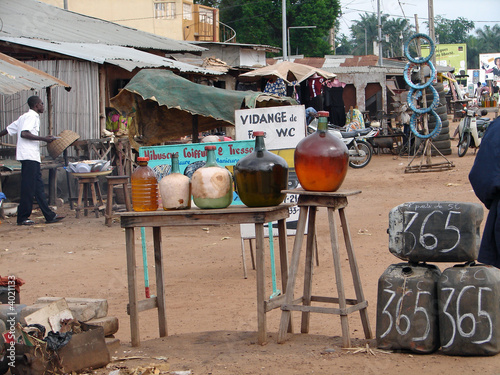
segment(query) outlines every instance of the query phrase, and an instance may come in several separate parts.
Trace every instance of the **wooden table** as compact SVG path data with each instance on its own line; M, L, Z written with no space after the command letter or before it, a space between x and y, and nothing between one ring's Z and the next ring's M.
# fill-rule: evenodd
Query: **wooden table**
M51 206L56 204L55 200L57 196L57 169L64 166L64 164L59 162L51 161L42 161L40 166L41 170L49 170L49 176L48 185L49 189L48 196L48 201ZM9 170L0 170L0 191L2 191L2 178L5 178L5 183L10 175L14 175L21 174L21 163L17 161L11 160L0 160L0 165L5 165ZM14 169L10 167L15 166Z
M258 342L263 345L266 341L266 313L273 309L280 307L280 296L269 301L265 293L264 224L278 220L280 265L283 293L285 292L288 278L288 265L286 245L286 219L289 215L290 204L282 204L278 206L255 208L251 208L244 206L233 206L223 209L202 210L197 208L188 210L170 211L128 212L120 213L121 227L125 229L129 301L128 310L130 315L131 337L132 346L140 346L139 312L151 309L158 309L159 336L163 337L168 335L167 326L165 294L164 285L165 285L163 263L162 237L161 228L169 226L200 226L230 224L255 223L256 237L256 270L257 292ZM138 227L152 227L153 233L156 280L156 296L139 301L137 284L135 240L134 231Z

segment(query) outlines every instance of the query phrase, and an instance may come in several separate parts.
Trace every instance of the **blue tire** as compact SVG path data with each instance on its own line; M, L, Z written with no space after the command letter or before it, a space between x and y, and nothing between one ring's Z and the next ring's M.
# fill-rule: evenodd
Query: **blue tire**
M432 109L431 109L430 113L433 115L436 120L436 124L433 130L428 134L420 134L415 127L416 120L419 115L420 114L414 113L412 115L410 121L410 128L414 135L417 137L422 139L433 138L437 137L441 131L442 126L442 122L438 114Z
M429 61L433 55L435 51L435 45L434 43L428 35L421 33L417 33L410 37L410 39L405 43L404 47L405 55L408 59L411 62L419 64ZM416 38L421 38L426 39L429 43L430 47L429 54L427 57L413 57L409 52L409 43Z
M411 88L407 96L407 102L410 109L417 114L421 114L428 113L434 110L434 109L439 103L439 95L436 89L430 84L430 88L433 94L433 100L430 106L425 108L416 108L414 101L413 94L417 94L416 98L420 97L423 93L423 89L417 89Z
M423 89L431 85L434 80L436 79L437 75L436 69L431 61L428 61L421 64L411 63L407 63L404 70L404 78L406 82L411 88L416 89ZM430 79L426 82L422 84L416 84L411 81L411 72L412 68L416 65L419 65L421 69L423 64L424 65L428 65L430 69Z

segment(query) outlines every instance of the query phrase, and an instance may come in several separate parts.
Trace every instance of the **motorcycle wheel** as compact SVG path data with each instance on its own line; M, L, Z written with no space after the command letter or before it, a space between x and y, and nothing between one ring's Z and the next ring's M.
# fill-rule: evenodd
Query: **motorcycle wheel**
M470 142L471 135L470 132L465 132L459 141L458 146L458 155L459 157L463 157L466 153L468 149Z
M358 148L360 152L364 153L364 156L360 156L359 159L361 160L353 160L349 157L349 166L353 168L362 168L366 166L370 161L372 157L373 151L373 150L371 146L368 142L360 140L361 141L357 141ZM355 148L354 144L349 147L349 151L353 150L357 152Z

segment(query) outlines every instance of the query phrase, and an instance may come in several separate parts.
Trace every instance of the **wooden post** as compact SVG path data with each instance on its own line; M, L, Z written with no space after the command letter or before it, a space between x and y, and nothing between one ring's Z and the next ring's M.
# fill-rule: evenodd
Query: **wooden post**
M192 143L199 143L199 139L198 134L199 133L198 128L198 115L193 115L192 118Z
M53 131L53 126L52 105L52 101L51 88L49 87L46 88L47 104L48 126L48 134L51 135L52 135Z
M104 132L106 125L106 113L105 109L106 105L106 73L104 65L99 65L99 131L100 138Z

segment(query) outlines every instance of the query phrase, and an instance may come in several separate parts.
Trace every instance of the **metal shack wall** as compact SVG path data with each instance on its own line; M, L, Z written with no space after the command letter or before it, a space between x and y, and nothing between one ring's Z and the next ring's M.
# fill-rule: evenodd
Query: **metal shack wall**
M61 87L52 87L53 135L57 135L64 130L71 130L79 134L81 140L88 139L100 139L99 114L99 87L98 64L90 62L71 60L45 60L43 61L27 61L26 63L66 82L72 86L70 93ZM41 117L40 135L47 135L48 129L48 103L45 90L22 91L12 95L0 95L0 122L2 129L15 120L29 109L26 103L29 96L34 95L40 96L46 105L45 112ZM16 138L8 136L3 141L7 143L16 144ZM46 147L41 147L42 155L48 155Z

